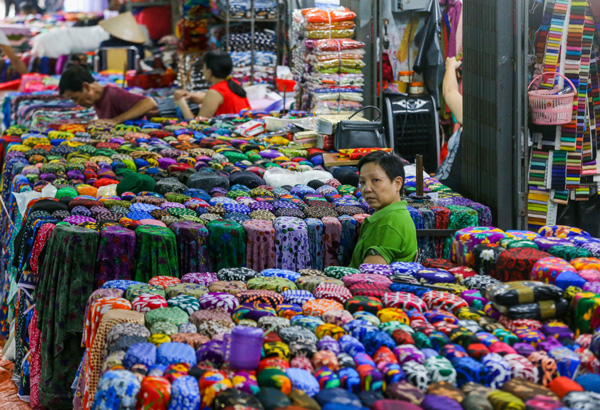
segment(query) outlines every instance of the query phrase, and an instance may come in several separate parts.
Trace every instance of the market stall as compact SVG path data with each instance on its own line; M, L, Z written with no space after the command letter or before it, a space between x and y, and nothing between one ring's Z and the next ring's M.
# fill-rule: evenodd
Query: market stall
M600 241L581 228L544 222L530 231L497 229L490 207L461 196L427 172L439 162L439 126L453 127L439 90L424 94L435 82L439 67L411 70L421 51L438 47L439 57L461 55L461 1L442 1L404 14L395 9L381 11L387 37L373 62L374 45L361 35L367 16L347 8L302 10L267 1L219 1L185 1L176 30L179 68L177 84L186 91L207 90L211 78L248 83L249 108L237 113L182 120L173 104L166 104L175 88L159 88L163 72L104 72L88 78L96 86L117 85L156 100L163 113L117 124L97 120L95 111L61 98L56 91L58 77L24 77L21 91L8 94L3 104L5 130L0 138L0 247L0 338L3 342L3 374L12 374L11 385L0 384L0 397L19 398L33 409L92 409L347 410L596 409L600 398ZM410 135L433 147L434 158L422 158L420 148L407 152L417 164L396 157L404 176L398 188L410 233L415 225L417 256L387 264L355 263L352 258L362 231L381 214L368 204L359 187L358 161L373 152L402 154L395 142ZM364 104L378 61L389 99L420 105L403 111L414 118L384 139L384 121L371 121L362 113L349 120ZM195 63L212 46L226 48L234 64L231 75L217 76ZM274 67L285 60L285 25L275 19L290 12L290 77ZM437 15L443 23L438 42L416 41L433 32ZM358 145L344 129L364 131ZM288 85L294 87L294 110L286 106L291 94ZM387 113L385 128L394 130L394 119ZM281 98L267 109L268 96Z

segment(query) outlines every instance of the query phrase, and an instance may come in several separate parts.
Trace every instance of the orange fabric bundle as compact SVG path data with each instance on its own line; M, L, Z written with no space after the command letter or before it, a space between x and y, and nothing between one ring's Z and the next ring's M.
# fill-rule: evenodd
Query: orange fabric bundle
M76 189L79 195L86 195L94 197L98 196L97 195L97 188L86 184L80 184L82 185L78 185Z
M345 7L343 10L337 10L327 11L316 8L302 9L302 13L308 23L327 23L345 21L350 20L354 20L356 14L352 11Z

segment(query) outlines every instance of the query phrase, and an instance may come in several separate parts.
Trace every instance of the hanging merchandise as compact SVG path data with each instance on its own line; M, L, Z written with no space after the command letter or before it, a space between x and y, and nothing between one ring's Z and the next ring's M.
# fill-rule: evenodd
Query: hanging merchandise
M600 79L598 70L599 56L596 51L598 47L598 37L594 35L600 15L593 13L597 6L593 1L576 2L569 0L548 0L545 5L544 14L535 40L536 70L530 93L530 102L534 124L549 124L534 134L534 145L530 162L528 206L530 227L534 228L557 221L559 205L571 206L568 201L586 201L597 194L596 178L600 171L597 166L597 136L596 125L600 119L600 106L596 102L599 95ZM573 104L567 104L574 97Z

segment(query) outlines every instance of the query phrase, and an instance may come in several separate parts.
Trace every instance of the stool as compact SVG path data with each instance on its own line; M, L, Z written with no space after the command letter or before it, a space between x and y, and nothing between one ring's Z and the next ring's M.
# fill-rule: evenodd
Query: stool
M293 217L279 217L274 221L277 268L296 271L310 267L310 261L309 244L307 226L303 220Z
M179 263L179 272L181 276L192 272L206 272L210 271L210 260L207 247L206 240L209 234L208 229L203 225L199 223L190 221L173 222L169 227L174 233L177 239L177 247Z
M246 266L254 270L259 272L265 269L271 268L275 268L276 264L275 255L275 230L271 221L261 220L248 220L243 223L243 227L246 233L247 237Z
M246 257L246 234L243 227L238 222L219 220L214 220L209 222L207 226L209 231L209 249L210 259L214 270L218 271L223 268L244 266Z
M137 227L136 232L135 265L134 270L135 280L142 282L148 282L149 279L155 276L167 276L178 277L177 247L175 234L169 228L151 225L144 225Z
M130 257L134 254L136 246L136 236L133 231L123 227L116 225L105 228L100 231L100 241L98 251L96 274L96 288L100 287L107 281L118 279L131 279L131 274L134 260Z
M339 252L339 260L343 266L348 266L351 261L353 252L356 244L358 223L356 219L348 215L343 215L338 218L342 228Z
M324 228L323 243L324 241L324 248L325 266L339 266L340 264L339 253L342 230L342 226L339 220L333 217L324 217L322 220Z
M305 222L307 226L309 241L309 249L311 261L311 265L313 269L323 270L324 266L323 251L323 224L320 219L312 218L307 218Z

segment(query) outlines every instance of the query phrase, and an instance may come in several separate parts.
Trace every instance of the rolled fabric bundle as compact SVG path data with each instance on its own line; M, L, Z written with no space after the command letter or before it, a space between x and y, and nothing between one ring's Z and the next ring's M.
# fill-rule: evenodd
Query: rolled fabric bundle
M551 255L543 251L530 248L517 248L513 249L509 249L504 251L498 256L496 264L496 270L492 276L497 279L503 282L526 280L530 279L530 273L536 262L544 258L551 257Z
M528 303L551 300L559 300L563 295L563 291L556 286L540 282L528 281L518 281L515 282L496 284L489 287L486 292L487 299L499 305L509 306Z
M246 232L247 240L246 266L257 271L261 271L268 268L273 268L276 266L275 241L275 230L271 221L253 220L243 222L243 227Z
M292 217L279 217L274 222L276 246L276 260L277 268L282 269L287 269L295 271L311 267L310 262L310 252L307 227L305 222L300 219Z
M211 270L209 254L206 243L209 233L205 226L199 223L189 221L173 222L169 227L175 234L177 241L177 245L179 265L179 274L182 275L193 272L205 272Z
M216 272L224 268L244 266L246 258L246 234L243 226L235 222L231 221L213 220L207 226L209 233L209 253L212 267Z
M569 271L572 272L577 272L573 266L563 259L554 257L544 258L537 261L532 268L530 279L532 280L541 281L545 283L555 283L557 276L561 273Z
M36 304L39 314L38 323L44 323L41 327L41 337L49 342L41 345L41 356L48 358L41 371L42 380L54 380L52 391L43 385L40 388L39 395L42 405L49 407L58 406L71 406L70 400L65 400L72 392L69 380L77 370L83 351L81 344L81 326L88 296L93 292L96 253L100 236L97 231L69 225L58 225L51 233L39 266L40 280L36 287ZM52 291L60 281L64 281L59 286L64 286L59 293Z
M304 221L306 222L309 240L310 253L311 265L314 269L323 270L324 266L323 241L323 231L324 233L323 223L320 219L312 218L308 218Z
M422 297L423 301L425 302L430 309L441 309L452 312L456 312L462 308L468 307L468 303L458 296L446 292L434 291L430 291L425 293Z
M136 229L136 241L134 275L135 279L139 281L146 282L151 278L155 276L167 276L178 277L178 267L176 238L174 233L167 228L157 226L145 225Z
M591 269L600 270L600 259L595 257L585 257L583 258L576 258L571 261L571 265L578 271Z

